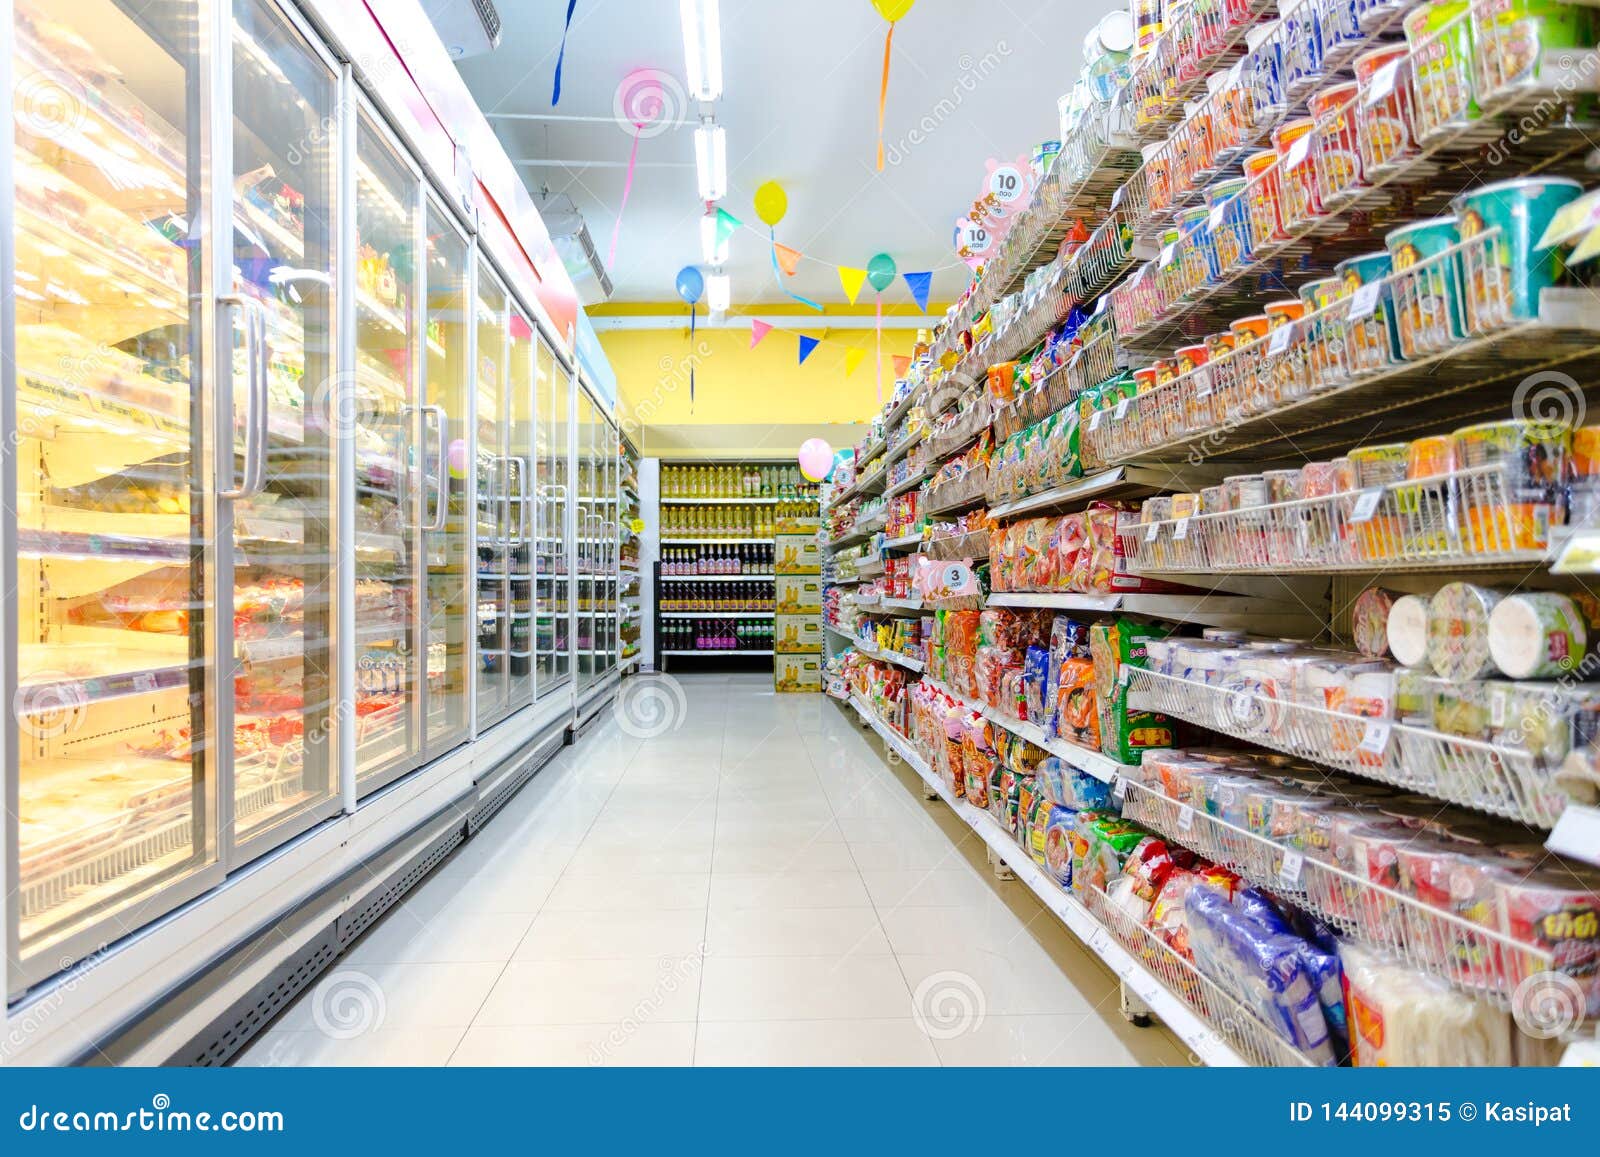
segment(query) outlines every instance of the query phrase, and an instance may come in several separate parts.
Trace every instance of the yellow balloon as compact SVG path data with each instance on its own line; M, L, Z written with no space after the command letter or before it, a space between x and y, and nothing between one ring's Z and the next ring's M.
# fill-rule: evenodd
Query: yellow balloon
M872 0L873 6L882 17L891 23L896 22L908 14L914 4L915 0Z
M786 216L787 206L787 196L782 186L777 181L767 181L757 188L754 198L754 205L758 217L770 227L774 227Z

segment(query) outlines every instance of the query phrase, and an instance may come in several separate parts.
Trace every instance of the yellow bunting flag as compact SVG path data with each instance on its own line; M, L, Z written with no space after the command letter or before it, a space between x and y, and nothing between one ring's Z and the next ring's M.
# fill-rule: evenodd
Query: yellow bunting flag
M866 351L862 348L852 347L845 352L845 372L847 376L853 375L865 356Z
M839 266L838 273L842 287L850 303L855 304L867 276L867 271L863 269Z

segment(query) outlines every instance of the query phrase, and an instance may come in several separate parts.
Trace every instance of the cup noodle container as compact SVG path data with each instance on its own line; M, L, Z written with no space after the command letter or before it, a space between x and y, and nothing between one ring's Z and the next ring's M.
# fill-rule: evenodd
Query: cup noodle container
M1427 655L1429 663L1440 676L1454 683L1484 678L1496 672L1489 643L1489 622L1491 614L1503 597L1500 592L1466 583L1456 582L1445 585L1433 597L1430 604Z
M1562 868L1536 871L1528 875L1500 881L1497 891L1497 905L1500 930L1527 950L1507 949L1505 991L1513 991L1520 982L1553 969L1574 978L1582 993L1582 1008L1571 1010L1585 1017L1600 1016L1600 885L1591 873Z
M1250 154L1243 163L1248 183L1245 194L1250 221L1251 250L1287 237L1281 191L1281 177L1278 153L1274 148Z
M1346 345L1346 365L1352 373L1358 374L1376 371L1397 363L1401 358L1393 301L1388 288L1381 289L1369 316L1345 321ZM1343 299L1352 298L1362 287L1384 281L1393 271L1393 261L1387 250L1346 259L1335 266L1335 275L1339 282L1338 295Z
M1319 198L1324 206L1351 192L1362 183L1363 173L1358 134L1360 104L1358 82L1350 81L1322 89L1311 97L1309 105L1319 139L1317 169Z
M1354 68L1360 93L1355 109L1357 144L1365 175L1370 179L1383 173L1415 152L1411 120L1410 77L1407 45L1400 43L1383 45L1355 57Z
M1441 256L1460 241L1455 217L1441 217L1413 223L1390 231L1384 241L1392 260L1398 331L1403 357L1412 358L1446 350L1466 337L1457 290L1458 258Z
M1582 661L1586 650L1586 633L1583 620L1575 604L1565 595L1553 592L1526 592L1509 596L1495 607L1489 618L1489 651L1494 666L1513 679L1555 678L1567 674Z
M1594 13L1580 5L1547 0L1498 0L1474 10L1475 74L1478 94L1489 100L1517 86L1536 86L1542 89L1566 89L1569 93L1585 91L1584 58L1596 43Z
M1321 215L1323 211L1317 185L1314 158L1317 146L1312 135L1316 121L1307 117L1289 120L1273 131L1273 141L1278 160L1281 217L1285 230L1291 230ZM1296 142L1306 142L1296 147Z
M1470 468L1499 464L1502 472L1479 475L1468 487L1462 503L1462 548L1474 553L1500 553L1516 551L1541 551L1549 547L1550 527L1562 520L1567 448L1571 438L1570 427L1562 421L1514 420L1466 427L1453 433L1462 467Z
M1433 0L1412 10L1404 19L1404 32L1411 53L1415 102L1412 119L1418 140L1425 143L1431 138L1459 128L1482 116L1473 94L1473 42L1468 0Z
M1396 599L1390 609L1386 626L1386 634L1389 650L1397 661L1406 667L1423 668L1428 662L1428 646L1430 635L1431 605L1428 597L1417 595L1405 595Z
M1521 178L1486 186L1458 196L1451 204L1463 243L1489 230L1499 229L1498 236L1484 246L1470 246L1461 252L1466 296L1465 317L1470 329L1479 333L1508 321L1537 319L1542 291L1555 285L1563 269L1556 247L1536 251L1535 246L1557 211L1583 193L1580 182L1563 178Z
M1350 534L1351 546L1362 560L1382 560L1396 557L1403 551L1405 523L1399 506L1392 496L1386 496L1365 522L1347 524ZM1393 443L1355 449L1348 456L1356 472L1357 488L1363 490L1375 487L1390 486L1404 480L1409 457L1409 443Z
M1569 460L1569 498L1567 520L1569 526L1585 528L1600 526L1600 426L1584 426L1573 430Z

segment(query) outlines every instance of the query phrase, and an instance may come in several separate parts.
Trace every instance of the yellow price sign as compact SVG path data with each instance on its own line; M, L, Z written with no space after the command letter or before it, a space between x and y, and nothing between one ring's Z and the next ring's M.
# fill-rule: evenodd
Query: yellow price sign
M630 530L635 534L642 534L645 528L645 524L643 518L633 518L629 524Z

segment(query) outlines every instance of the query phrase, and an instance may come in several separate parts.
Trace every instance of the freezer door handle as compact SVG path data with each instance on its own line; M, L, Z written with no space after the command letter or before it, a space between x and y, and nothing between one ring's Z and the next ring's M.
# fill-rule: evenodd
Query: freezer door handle
M242 295L221 295L217 300L222 309L241 309L245 322L245 356L247 371L244 466L243 475L236 486L230 435L228 452L218 454L219 471L224 475L219 484L219 498L236 501L246 499L261 493L266 477L266 447L268 428L268 358L265 313L260 303Z
M428 460L427 451L427 418L432 417L437 425L438 467L435 486L436 509L426 528L430 533L445 530L448 508L448 481L449 427L448 415L442 406L434 404L421 406L423 417L422 429L423 441L421 457L425 471Z

